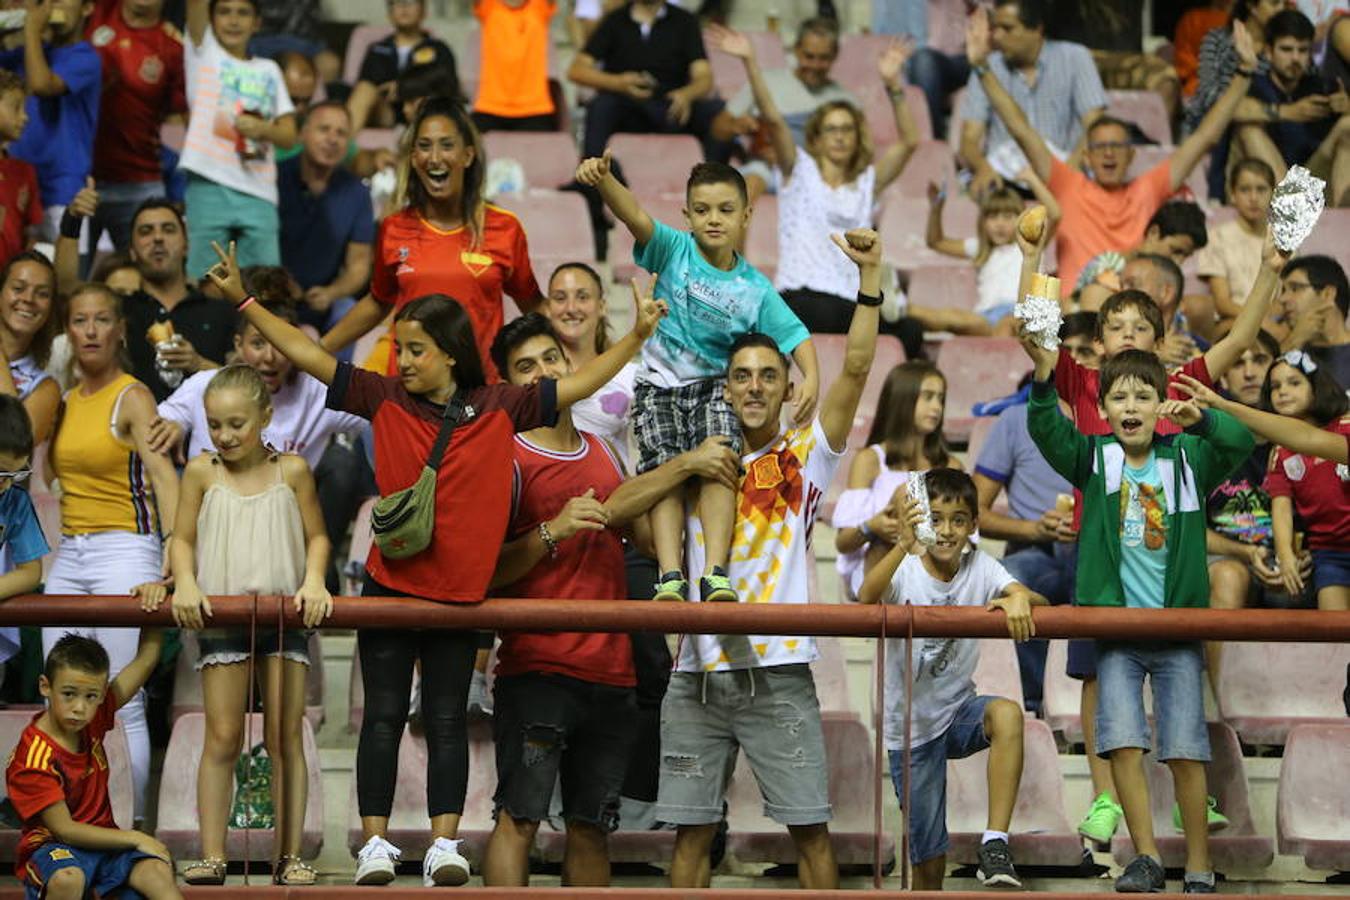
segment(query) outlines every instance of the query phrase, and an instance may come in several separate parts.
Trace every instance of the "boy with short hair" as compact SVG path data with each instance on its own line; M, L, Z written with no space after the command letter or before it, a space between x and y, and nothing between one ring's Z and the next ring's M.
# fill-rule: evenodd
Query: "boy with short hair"
M1008 832L1022 773L1023 711L1013 700L977 694L972 678L978 662L979 644L971 638L931 638L923 640L914 655L908 824L915 890L941 890L945 873L948 836L945 820L947 759L961 759L988 748L989 821L980 846L977 876L986 886L1021 887L1008 846ZM915 529L923 520L922 506L901 492L899 500L900 538L867 574L858 594L862 603L908 603L918 606L980 605L1005 611L1010 635L1021 642L1035 635L1030 606L1047 604L1046 598L1019 584L996 560L969 544L978 524L977 490L970 476L960 470L941 468L926 472L925 483L937 542L927 548L917 542ZM904 717L906 682L902 639L888 639L885 735L894 787L900 804L904 805Z
M21 137L27 123L26 92L23 80L11 71L0 69L0 149L0 197L0 207L7 211L0 221L0 260L8 260L29 247L36 238L44 216L35 168L28 162L10 155L7 148Z
M50 651L38 686L48 705L24 730L10 758L6 774L8 795L24 824L16 856L16 874L25 884L28 900L78 900L92 894L106 896L128 889L153 900L176 900L182 896L176 887L169 851L155 838L137 831L120 829L114 820L108 794L109 768L102 738L113 728L116 711L144 685L159 662L163 633L157 629L143 629L136 657L109 683L109 658L103 646L89 637L68 633Z
M0 394L0 574L0 600L36 590L42 581L42 559L50 549L43 533L31 499L26 490L15 487L29 479L33 442L30 419L22 402L12 395ZM0 665L19 651L20 640L18 627L0 628Z
M670 308L643 349L636 378L635 431L639 452L639 474L655 468L713 436L723 437L733 450L739 450L741 429L723 393L733 338L751 331L770 336L784 355L791 354L803 372L794 417L799 426L813 419L819 387L817 362L809 334L765 276L752 267L736 249L743 245L751 213L745 181L738 171L722 163L706 162L693 166L687 183L685 216L691 231L683 233L653 219L612 172L610 150L601 157L584 160L576 171L577 182L597 189L606 205L635 237L634 261L657 276L654 295ZM696 488L696 507L705 538L706 564L698 587L703 601L737 601L737 595L726 573L736 512L735 490L711 480L700 480ZM682 548L684 493L678 490L661 497L650 512L660 574L655 600L688 600Z
M1200 409L1192 400L1166 399L1169 378L1157 356L1140 349L1123 350L1104 362L1097 396L1111 435L1083 435L1059 412L1055 385L1050 381L1058 356L1025 337L1022 343L1036 364L1027 426L1048 462L1081 491L1083 512L1076 584L1078 604L1148 609L1208 607L1209 588L1205 549L1207 496L1254 448L1253 436L1228 414ZM1204 646L1198 641L1173 642L1098 640L1098 701L1095 718L1095 750L1108 759L1120 804L1137 854L1115 883L1117 892L1155 892L1165 889L1164 869L1154 836L1143 756L1152 741L1141 695L1145 676L1151 681L1158 734L1158 758L1171 768L1186 842L1185 892L1214 893L1214 879L1208 848L1209 815L1204 764L1211 757L1203 707ZM1164 418L1185 433L1154 437Z
M186 24L187 36L184 51L190 119L179 167L189 174L185 198L188 224L188 272L195 278L216 263L211 242L237 242L239 265L281 265L277 178L274 147L290 148L298 139L293 104L285 86L283 72L274 60L249 56L249 41L262 25L257 0L188 0Z

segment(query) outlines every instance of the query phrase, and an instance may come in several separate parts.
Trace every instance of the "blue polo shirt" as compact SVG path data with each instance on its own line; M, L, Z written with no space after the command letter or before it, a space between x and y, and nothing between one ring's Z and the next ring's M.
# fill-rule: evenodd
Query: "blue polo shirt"
M85 177L92 171L93 145L97 126L101 85L101 64L97 51L86 40L62 47L46 47L48 66L67 86L67 92L59 97L42 98L30 93L26 100L28 121L21 137L8 148L12 156L30 163L36 168L43 206L68 205L84 184ZM0 68L8 69L25 78L24 51L21 47L0 54Z
M369 191L359 178L341 166L333 172L324 193L317 195L311 194L301 177L301 156L296 156L278 164L278 185L282 264L304 289L330 284L340 272L348 243L373 244L375 232L372 204Z

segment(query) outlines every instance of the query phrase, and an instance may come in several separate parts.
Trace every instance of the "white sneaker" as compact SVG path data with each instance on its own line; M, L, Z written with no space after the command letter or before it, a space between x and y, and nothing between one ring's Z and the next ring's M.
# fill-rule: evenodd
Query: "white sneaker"
M380 836L372 836L358 852L358 864L354 880L356 885L382 885L390 883L395 877L395 868L401 854L399 849Z
M467 702L467 712L469 716L484 718L493 716L493 708L491 699L488 693L485 673L474 672L472 677Z
M465 884L470 876L469 863L459 852L460 841L438 837L424 855L424 887L443 886L459 886Z

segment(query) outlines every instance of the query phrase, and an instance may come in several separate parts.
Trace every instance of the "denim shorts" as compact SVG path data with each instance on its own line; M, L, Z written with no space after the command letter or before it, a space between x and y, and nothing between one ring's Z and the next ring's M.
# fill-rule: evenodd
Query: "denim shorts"
M950 842L946 824L946 794L947 760L965 758L991 746L983 725L985 709L997 697L989 696L972 696L964 702L944 734L910 751L910 768L912 775L910 794L912 813L905 817L909 824L909 861L915 865L945 855ZM889 754L891 776L898 802L904 804L903 751L892 749Z
M996 327L1001 320L1013 314L1015 304L1008 303L999 305L983 310L977 312L987 321L991 328Z
M495 679L493 724L497 777L494 807L518 819L537 823L547 818L555 784L560 780L564 819L594 825L609 833L617 828L619 800L635 735L633 724L636 712L635 689L598 684L556 674L534 672Z
M114 894L123 900L134 900L143 896L127 885L132 869L140 860L158 858L140 851L131 849L101 851L76 847L52 841L43 845L28 859L23 878L27 900L37 900L44 895L46 883L61 869L75 867L83 873L85 885L85 895L105 897Z
M739 421L724 396L725 378L710 378L673 388L659 387L639 382L635 387L633 425L639 456L637 471L642 473L658 467L685 452L696 449L707 437L716 436L724 437L733 450L739 453L741 429Z
M1096 639L1069 639L1067 647L1066 674L1071 678L1081 681L1092 681L1098 677L1098 647Z
M1313 588L1318 591L1325 587L1350 585L1350 551L1344 551L1321 549L1312 549L1311 553L1313 562Z
M735 767L738 750L743 748L764 800L764 815L784 826L822 825L832 817L828 790L828 761L825 751L819 704L810 667L804 663L761 668L700 673L673 672L661 710L661 755L656 818L675 825L710 825L722 820L725 791Z
M1150 729L1143 702L1143 685L1146 675L1151 684L1158 737L1157 757L1159 761L1182 760L1209 761L1210 750L1203 703L1204 654L1201 642L1145 642L1098 642L1098 702L1096 714L1096 752L1104 758L1117 749L1131 748L1152 749Z
M250 634L247 627L205 628L196 636L200 647L200 658L196 666L197 672L210 665L234 664L245 662L250 658ZM308 650L308 631L297 629L287 629L279 633L276 628L258 628L253 637L254 656L263 657L279 657L309 665L310 661Z

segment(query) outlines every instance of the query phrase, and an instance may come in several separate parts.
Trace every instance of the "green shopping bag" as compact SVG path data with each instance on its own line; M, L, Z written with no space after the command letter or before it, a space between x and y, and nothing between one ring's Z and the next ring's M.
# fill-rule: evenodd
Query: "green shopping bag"
M236 788L229 827L241 829L270 829L274 827L275 819L271 793L272 764L262 744L258 744L238 759L235 768Z

